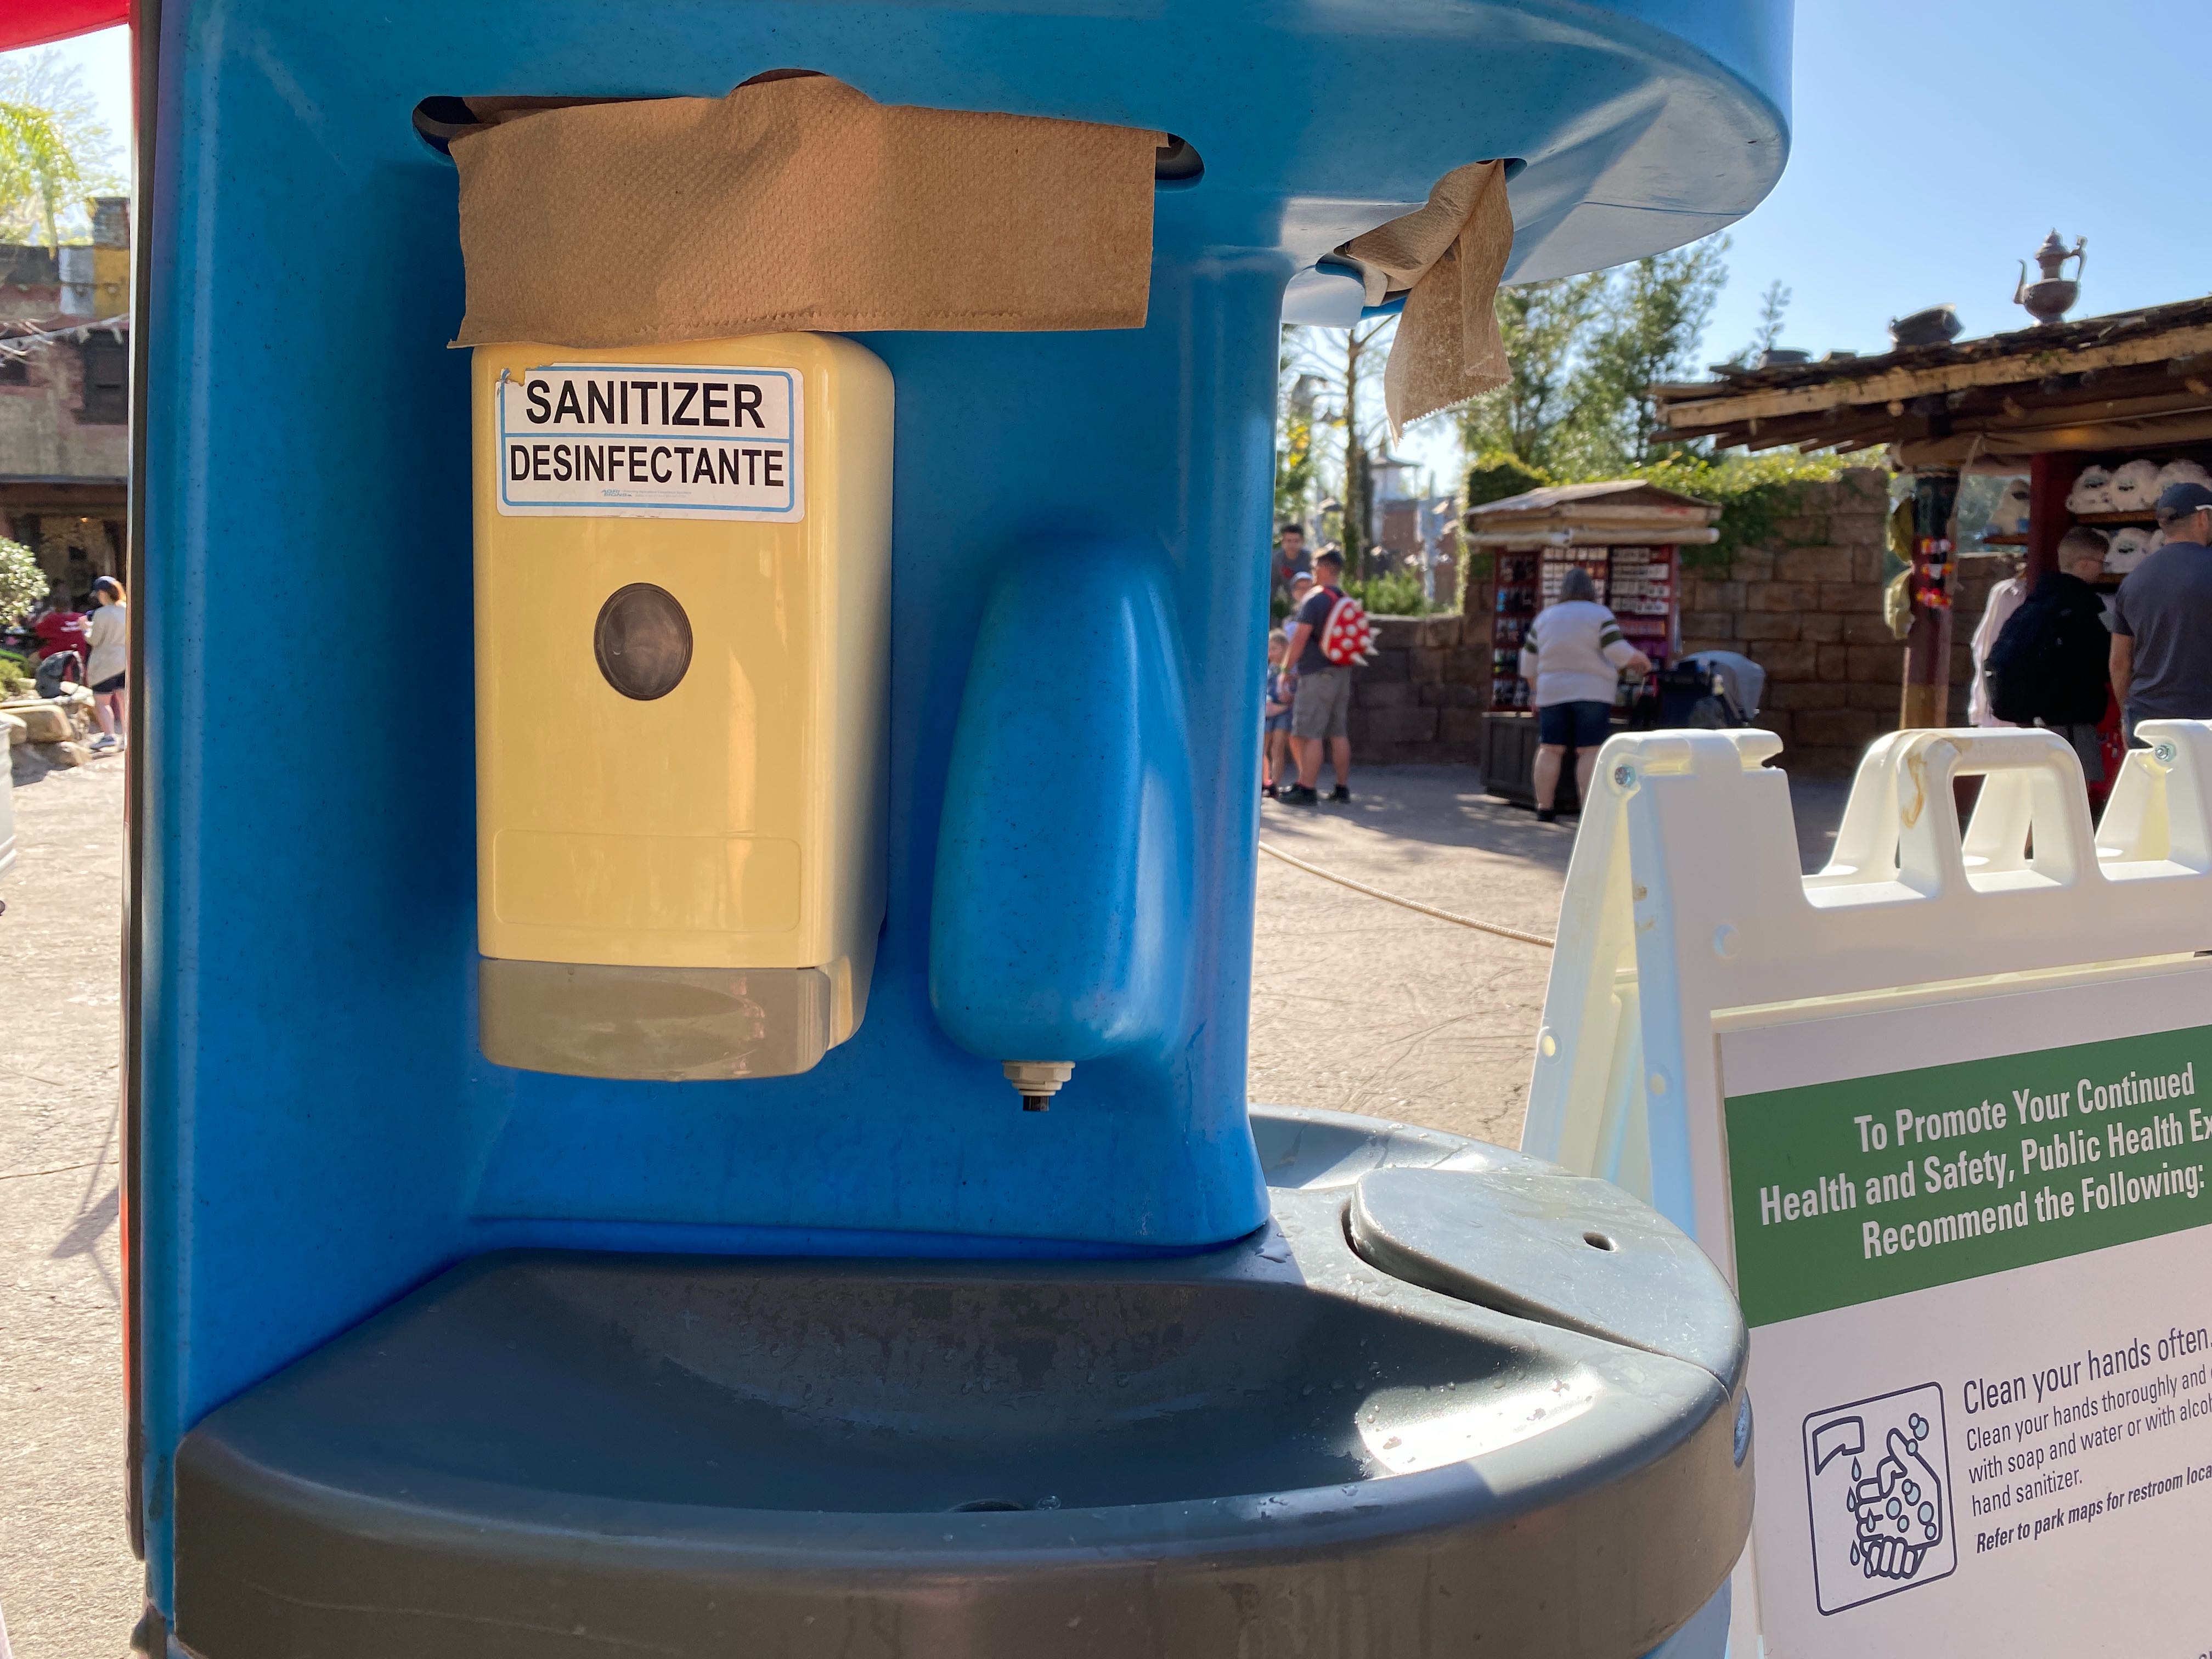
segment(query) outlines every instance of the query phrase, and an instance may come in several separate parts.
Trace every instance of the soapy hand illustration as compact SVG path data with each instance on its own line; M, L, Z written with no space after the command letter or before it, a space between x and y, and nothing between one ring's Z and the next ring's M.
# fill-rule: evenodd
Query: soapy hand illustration
M1952 1477L1940 1384L1926 1382L1808 1413L1802 1428L1807 1497L1810 1506L1814 1602L1820 1614L1832 1614L1947 1578L1957 1569L1957 1534L1948 1508Z
M1941 1482L1921 1453L1930 1430L1925 1419L1916 1412L1908 1420L1909 1435L1892 1427L1887 1435L1885 1450L1870 1476L1863 1474L1857 1457L1851 1463L1853 1483L1844 1499L1856 1518L1857 1538L1850 1557L1869 1578L1911 1579L1917 1572L1926 1553L1942 1538L1943 1514Z

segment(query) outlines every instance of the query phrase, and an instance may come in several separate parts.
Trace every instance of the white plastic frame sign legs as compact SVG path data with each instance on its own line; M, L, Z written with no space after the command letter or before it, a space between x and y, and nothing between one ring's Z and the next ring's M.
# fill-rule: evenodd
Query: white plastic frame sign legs
M1696 1236L1736 1284L1751 1328L1759 1515L1738 1589L1731 1652L1814 1659L1872 1652L2198 1652L2212 1624L2212 1583L2187 1547L2212 1521L2212 722L2147 722L2094 832L2077 758L2057 735L2039 730L1903 732L1877 742L1862 762L1828 866L1802 877L1778 739L1762 732L1620 736L1605 745L1570 869L1530 1092L1523 1149L1638 1190ZM1976 775L1983 787L1962 832L1952 784Z
M1626 733L1606 743L1570 866L1532 1078L1522 1149L1642 1194L1721 1258L1727 1247L1724 1194L1694 1171L1722 1169L1713 1022L1726 1011L1812 1006L1915 988L1958 995L2052 973L2188 955L2212 945L2212 723L2164 721L2142 726L2151 748L2131 750L2094 835L2077 758L2056 733L2029 728L1894 732L1874 744L1860 764L1829 866L1802 877L1785 774L1764 765L1783 745L1768 732ZM1954 778L1986 775L1965 834L1952 806Z

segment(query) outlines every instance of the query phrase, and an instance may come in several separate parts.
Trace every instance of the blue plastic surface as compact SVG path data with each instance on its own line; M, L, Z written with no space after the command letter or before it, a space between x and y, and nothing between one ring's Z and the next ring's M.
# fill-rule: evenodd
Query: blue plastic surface
M1080 1061L1123 1057L1110 1091L1081 1097L1119 1115L1161 1103L1181 1109L1174 1066L1184 1028L1193 817L1189 733L1182 690L1187 675L1166 594L1168 564L1113 544L1065 536L1013 550L986 605L950 757L932 907L931 998L939 1024L954 1041L982 1058Z
M1724 1582L1714 1597L1680 1631L1647 1655L1644 1659L1725 1659L1731 1615L1732 1584Z
M454 1261L494 1243L744 1250L1103 1251L1193 1248L1239 1235L1264 1213L1243 1107L1259 693L1278 311L1285 282L1328 249L1419 203L1442 171L1483 156L1516 155L1517 276L1582 269L1685 241L1747 210L1783 164L1788 0L1488 4L1461 0L991 0L824 4L817 0L391 0L379 7L301 6L295 0L172 0L161 9L155 166L142 184L151 243L143 597L145 675L142 1174L136 1192L150 1583L166 1604L168 1450L204 1412ZM879 99L1156 125L1198 146L1204 179L1159 196L1150 324L1141 332L870 337L898 381L889 919L866 1025L805 1077L717 1085L618 1085L500 1071L475 1049L467 362L445 347L463 309L453 173L410 128L422 97L463 93L716 94L759 70L798 64L841 76ZM1146 1003L1147 1048L1084 1066L1048 1115L1023 1114L995 1065L948 1038L929 1006L928 961L948 757L986 587L1002 571L1089 538L1143 551L1172 626L1190 806L1173 963ZM280 750L227 705L245 686L279 688L290 741ZM1083 718L1127 718L1102 698Z

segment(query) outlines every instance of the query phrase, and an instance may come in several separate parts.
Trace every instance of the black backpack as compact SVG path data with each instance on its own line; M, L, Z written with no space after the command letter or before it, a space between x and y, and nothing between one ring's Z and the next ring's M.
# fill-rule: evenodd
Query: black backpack
M65 682L82 684L84 678L84 661L74 649L65 649L47 655L40 659L34 672L35 695L43 699L52 700L59 697L61 686Z
M2095 723L2106 712L2111 634L2102 620L2102 605L2094 591L2075 579L2055 582L2046 578L2007 622L1983 666L1991 709L2000 719L2019 725Z

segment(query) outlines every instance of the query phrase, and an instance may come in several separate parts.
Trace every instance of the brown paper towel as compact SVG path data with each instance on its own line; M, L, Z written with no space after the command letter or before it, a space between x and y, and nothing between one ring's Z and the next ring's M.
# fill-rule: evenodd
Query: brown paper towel
M1362 265L1370 305L1402 292L1407 297L1385 371L1384 402L1393 439L1410 422L1504 385L1511 372L1494 312L1494 296L1512 246L1513 228L1503 162L1491 160L1459 167L1438 180L1424 207L1354 239L1338 252Z
M1073 330L1142 327L1148 298L1157 132L1068 120L884 106L832 77L809 75L749 82L720 100L679 98L531 108L521 100L471 100L488 125L454 138L468 304L456 345L524 340L574 346L611 346L721 337L779 330Z

